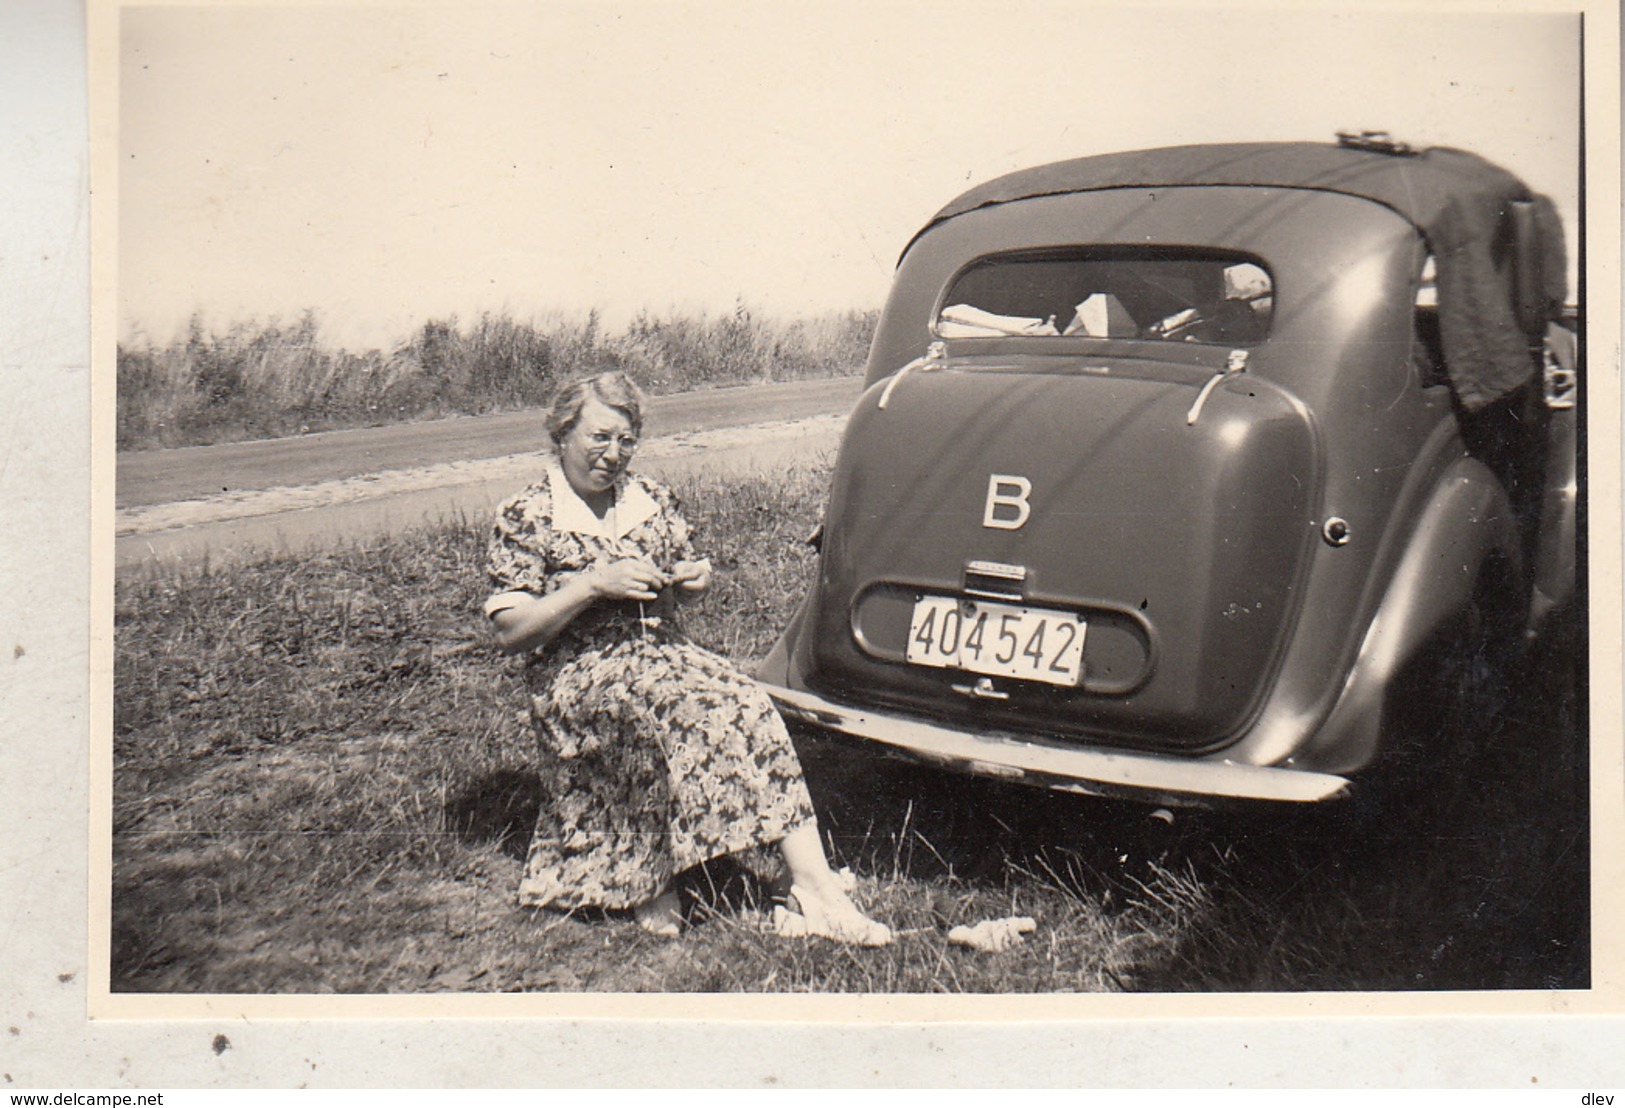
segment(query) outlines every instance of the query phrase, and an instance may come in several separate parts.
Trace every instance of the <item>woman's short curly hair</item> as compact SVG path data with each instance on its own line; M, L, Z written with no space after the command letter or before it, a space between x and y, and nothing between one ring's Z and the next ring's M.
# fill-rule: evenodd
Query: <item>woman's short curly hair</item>
M606 406L622 413L627 419L634 435L642 434L644 394L632 379L623 371L610 371L572 379L561 386L554 396L545 419L545 426L555 446L562 442L579 421L583 406L589 397L595 398Z

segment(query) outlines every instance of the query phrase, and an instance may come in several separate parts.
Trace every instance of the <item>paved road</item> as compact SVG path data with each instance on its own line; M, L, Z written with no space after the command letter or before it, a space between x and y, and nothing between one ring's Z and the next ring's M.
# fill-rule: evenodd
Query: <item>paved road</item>
M115 508L168 503L237 491L301 485L446 462L501 457L540 449L543 437L539 410L474 417L462 417L380 427L318 433L292 438L119 454ZM711 389L653 398L646 419L646 438L848 412L861 392L861 377L842 378Z
M359 542L453 516L480 519L533 476L538 464L539 414L528 412L306 436L292 439L120 456L114 564L119 575L207 558L217 564L274 552ZM717 390L654 399L637 468L667 478L699 471L734 473L764 472L833 453L845 415L862 389L860 380L849 379Z

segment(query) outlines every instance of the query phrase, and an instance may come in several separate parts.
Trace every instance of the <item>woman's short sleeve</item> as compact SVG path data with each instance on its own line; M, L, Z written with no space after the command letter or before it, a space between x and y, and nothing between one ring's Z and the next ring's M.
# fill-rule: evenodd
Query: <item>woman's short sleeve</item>
M504 597L519 593L542 594L548 591L547 580L551 570L547 550L547 537L551 530L546 490L533 487L502 504L497 514L488 548L488 573L494 594L484 607L488 616L511 605L502 602Z

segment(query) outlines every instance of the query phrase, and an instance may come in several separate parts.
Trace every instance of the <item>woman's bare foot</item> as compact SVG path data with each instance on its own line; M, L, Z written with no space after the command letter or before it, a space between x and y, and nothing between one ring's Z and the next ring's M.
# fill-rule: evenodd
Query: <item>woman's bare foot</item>
M833 873L815 884L804 885L796 884L791 887L792 912L800 915L802 921L788 928L781 927L781 934L802 934L816 935L851 945L874 947L889 945L893 939L890 929L884 924L863 915L846 894L838 877Z
M644 930L657 937L674 939L680 936L682 924L681 903L676 890L667 889L652 900L636 905L633 910L637 922Z

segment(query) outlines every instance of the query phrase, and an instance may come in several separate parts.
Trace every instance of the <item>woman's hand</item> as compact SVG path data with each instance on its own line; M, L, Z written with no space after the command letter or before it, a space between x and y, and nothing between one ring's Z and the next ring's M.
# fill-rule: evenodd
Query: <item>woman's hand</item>
M695 594L706 590L711 582L712 568L708 558L694 561L680 561L674 564L669 582L685 592Z
M667 582L666 577L646 559L630 558L603 565L574 575L559 588L545 596L515 596L513 603L491 614L497 640L502 649L511 653L525 653L547 645L573 620L600 600L627 600L654 601Z
M589 579L595 595L601 599L652 601L669 582L653 563L641 558L629 558L613 562L591 571Z

